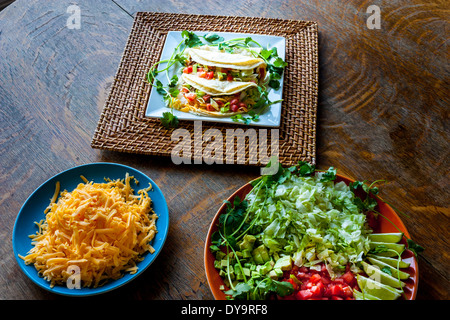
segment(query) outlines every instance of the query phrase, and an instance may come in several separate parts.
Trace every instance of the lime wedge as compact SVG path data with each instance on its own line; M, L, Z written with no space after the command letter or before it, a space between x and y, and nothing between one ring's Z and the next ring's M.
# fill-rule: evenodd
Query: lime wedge
M405 249L405 245L403 244L394 243L382 242L373 242L371 241L369 245L371 250L376 250L376 254L378 255L390 257L398 257L398 254L401 254Z
M364 270L369 277L382 283L395 288L401 288L405 286L405 283L404 283L398 279L384 272L378 267L369 264L363 261L362 263L363 267Z
M372 296L376 297L382 300L395 300L399 298L401 294L400 290L396 289L369 278L361 276L362 275L357 275L357 282L359 287L364 295L368 294Z
M370 257L367 258L371 264L377 266L381 269L385 268L389 269L391 273L394 278L400 278L401 280L405 280L409 278L410 276L409 274L403 271L397 269L397 267L393 267L386 263L374 258Z
M355 298L355 300L382 300L379 298L374 296L367 293L365 293L355 290L353 290L353 294Z
M403 234L404 233L374 233L369 235L369 239L374 242L382 242L393 243L397 243L402 240Z
M397 258L384 257L382 256L369 254L369 256L374 258L387 264L394 268L397 268L397 264L399 268L408 268L410 265L410 263L408 263L402 260L398 261L400 260Z

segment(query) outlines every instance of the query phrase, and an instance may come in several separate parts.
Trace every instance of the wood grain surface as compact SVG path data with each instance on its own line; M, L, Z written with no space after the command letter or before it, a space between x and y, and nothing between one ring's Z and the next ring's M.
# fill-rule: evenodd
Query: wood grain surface
M144 274L122 288L92 299L213 299L206 280L203 263L203 248L210 222L222 201L242 185L259 175L259 168L234 165L176 165L166 158L102 151L90 148L90 142L120 61L136 12L145 11L276 18L317 21L319 26L319 95L316 162L319 168L336 167L341 174L360 180L386 179L380 195L409 216L402 220L415 241L427 249L419 257L420 278L417 299L448 300L450 296L449 249L449 82L448 56L449 1L402 0L386 1L311 1L252 0L132 1L125 0L80 2L81 18L80 30L67 28L69 1L33 1L17 0L0 12L0 288L0 299L56 299L60 297L37 287L22 273L13 256L11 237L16 216L27 197L43 182L58 172L85 163L104 161L121 163L142 170L159 185L168 202L171 221L168 238L160 255ZM366 22L370 15L366 11L370 5L377 5L381 11L380 29L369 29Z

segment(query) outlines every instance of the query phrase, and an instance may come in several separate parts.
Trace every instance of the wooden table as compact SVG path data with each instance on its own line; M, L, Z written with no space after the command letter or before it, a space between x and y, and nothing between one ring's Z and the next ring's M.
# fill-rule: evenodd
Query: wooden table
M171 222L168 238L161 254L148 270L135 281L98 299L121 297L129 299L213 299L206 280L203 263L204 242L212 218L223 200L239 187L259 175L259 168L234 165L176 165L166 158L102 151L90 148L90 143L122 55L136 12L143 11L250 16L317 21L319 28L319 98L317 128L317 168L335 166L340 173L361 180L387 179L381 190L382 197L410 216L403 219L414 240L426 248L419 258L420 281L417 299L450 299L448 242L449 218L449 143L448 2L435 0L356 1L270 0L266 1L232 0L152 1L108 0L79 3L81 18L80 29L70 29L65 25L70 15L67 10L72 1L32 1L18 0L0 12L0 262L0 299L56 299L60 297L37 287L20 270L13 255L11 237L15 218L24 201L40 184L58 172L85 163L105 161L129 165L146 173L160 186L168 202ZM370 5L378 5L381 10L380 29L369 29L367 21L372 14L365 12Z

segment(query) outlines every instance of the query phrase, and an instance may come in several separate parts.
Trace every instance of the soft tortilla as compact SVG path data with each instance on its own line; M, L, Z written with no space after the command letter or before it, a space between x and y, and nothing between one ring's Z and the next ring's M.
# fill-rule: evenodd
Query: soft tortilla
M222 81L215 79L208 80L208 79L198 77L196 74L182 74L182 79L188 84L204 92L213 96L222 95L231 95L242 91L251 87L257 87L257 84L253 82L231 81Z
M252 56L238 53L229 53L216 50L211 50L211 48L191 48L188 53L191 57L193 61L208 66L212 66L225 68L229 68L241 70L250 70L255 68L261 65L265 65L264 60L260 58L256 58Z

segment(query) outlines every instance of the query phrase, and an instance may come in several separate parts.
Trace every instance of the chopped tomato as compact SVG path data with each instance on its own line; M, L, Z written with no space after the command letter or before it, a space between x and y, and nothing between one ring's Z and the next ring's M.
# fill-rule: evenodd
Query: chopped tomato
M206 78L206 72L204 71L197 71L197 76L201 78Z
M310 277L310 281L313 283L315 283L321 280L321 276L318 274L314 274Z
M233 78L231 74L227 74L227 81L233 81Z
M196 96L197 97L196 93L189 93L185 95L186 99L190 100L191 101L195 100Z
M284 300L289 300L293 299L300 300L326 300L330 299L335 300L353 300L353 290L357 288L357 283L355 275L351 272L349 266L343 276L333 279L331 279L325 265L321 265L320 271L310 269L306 267L298 267L294 266L290 271L286 271L283 276L285 281L287 281L293 284L294 292L290 295L281 298ZM292 276L295 276L298 280L297 282ZM230 109L237 105L233 104Z
M212 71L208 72L207 71L205 78L209 80L213 79L214 77L214 72Z
M312 294L310 290L306 289L307 290L301 290L296 293L296 295L295 295L298 300L306 300L312 297Z
M189 93L189 89L185 87L182 87L181 91L185 93Z
M331 289L331 295L336 296L340 296L342 293L342 287L338 284L334 285L332 285L330 289Z
M353 283L355 279L354 275L350 272L352 271L348 271L343 275L341 277L344 281L346 283L350 285L353 284Z
M183 73L190 74L188 73L192 73L193 69L193 67L191 66L189 66L183 69Z
M214 107L212 107L212 105L208 103L207 105L206 103L206 109L209 111L215 111Z

